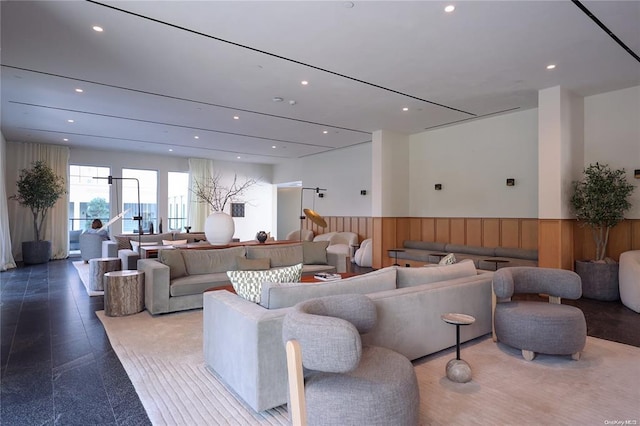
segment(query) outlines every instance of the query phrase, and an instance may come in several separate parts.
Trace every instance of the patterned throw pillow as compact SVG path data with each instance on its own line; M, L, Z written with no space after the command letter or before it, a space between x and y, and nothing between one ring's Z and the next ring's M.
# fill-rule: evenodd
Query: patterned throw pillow
M446 256L442 258L438 264L441 265L449 265L454 264L457 262L454 254L452 253L451 253Z
M256 271L228 271L227 274L232 283L234 289L238 295L252 302L256 303L260 303L261 288L263 282L274 282L278 283L287 282L299 282L302 272L302 263L296 265L275 269Z

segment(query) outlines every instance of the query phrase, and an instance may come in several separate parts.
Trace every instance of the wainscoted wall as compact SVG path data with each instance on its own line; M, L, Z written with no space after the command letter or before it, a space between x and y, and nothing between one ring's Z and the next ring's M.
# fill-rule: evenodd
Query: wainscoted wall
M595 245L589 229L581 227L575 220L558 220L530 218L426 218L404 217L351 217L333 216L325 218L329 227L322 229L307 219L303 222L304 229L311 229L317 234L335 231L348 231L358 233L360 241L369 238L374 238L373 264L375 268L392 265L393 261L387 254L388 249L401 247L404 240L418 240L491 247L498 246L539 250L540 266L573 269L573 260L578 259L587 259L595 257ZM611 231L608 246L608 256L617 260L622 252L629 250L640 250L640 219L627 219ZM563 234L560 239L545 237L557 233Z

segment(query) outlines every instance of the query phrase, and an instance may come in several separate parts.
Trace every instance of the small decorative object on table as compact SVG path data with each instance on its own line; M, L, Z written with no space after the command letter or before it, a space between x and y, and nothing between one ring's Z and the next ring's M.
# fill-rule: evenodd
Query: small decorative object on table
M267 239L268 238L268 234L264 231L260 231L256 234L256 238L260 243L264 243Z
M340 274L326 273L318 273L314 275L315 278L322 281L328 281L339 280L343 278Z
M190 233L191 226L185 226L184 228L186 232L186 233Z

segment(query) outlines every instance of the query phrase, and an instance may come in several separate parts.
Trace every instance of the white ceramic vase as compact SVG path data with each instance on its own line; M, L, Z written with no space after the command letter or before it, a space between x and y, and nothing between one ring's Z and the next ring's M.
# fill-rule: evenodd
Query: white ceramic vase
M228 244L232 240L235 230L235 225L231 216L224 212L214 212L208 216L205 222L205 233L208 243L215 245L221 245Z

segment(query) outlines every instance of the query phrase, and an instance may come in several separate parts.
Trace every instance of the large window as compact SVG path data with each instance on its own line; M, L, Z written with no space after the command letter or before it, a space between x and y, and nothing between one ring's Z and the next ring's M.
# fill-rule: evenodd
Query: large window
M110 173L110 169L105 167L70 165L69 174L69 216L70 224L69 229L82 231L90 228L91 222L95 219L99 219L105 224L110 218L109 200L110 188L106 180L92 179L95 177L107 177Z
M188 195L188 188L189 174L182 172L168 172L168 218L166 226L168 227L167 231L174 231L182 230L186 224Z
M128 169L123 169L122 194L123 211L130 210L124 215L123 226L123 233L138 233L138 222L131 218L138 215L138 185L135 179L139 180L140 208L140 213L142 217L142 227L143 233L149 233L152 226L155 233L157 229L158 210L157 201L157 171L150 170Z

